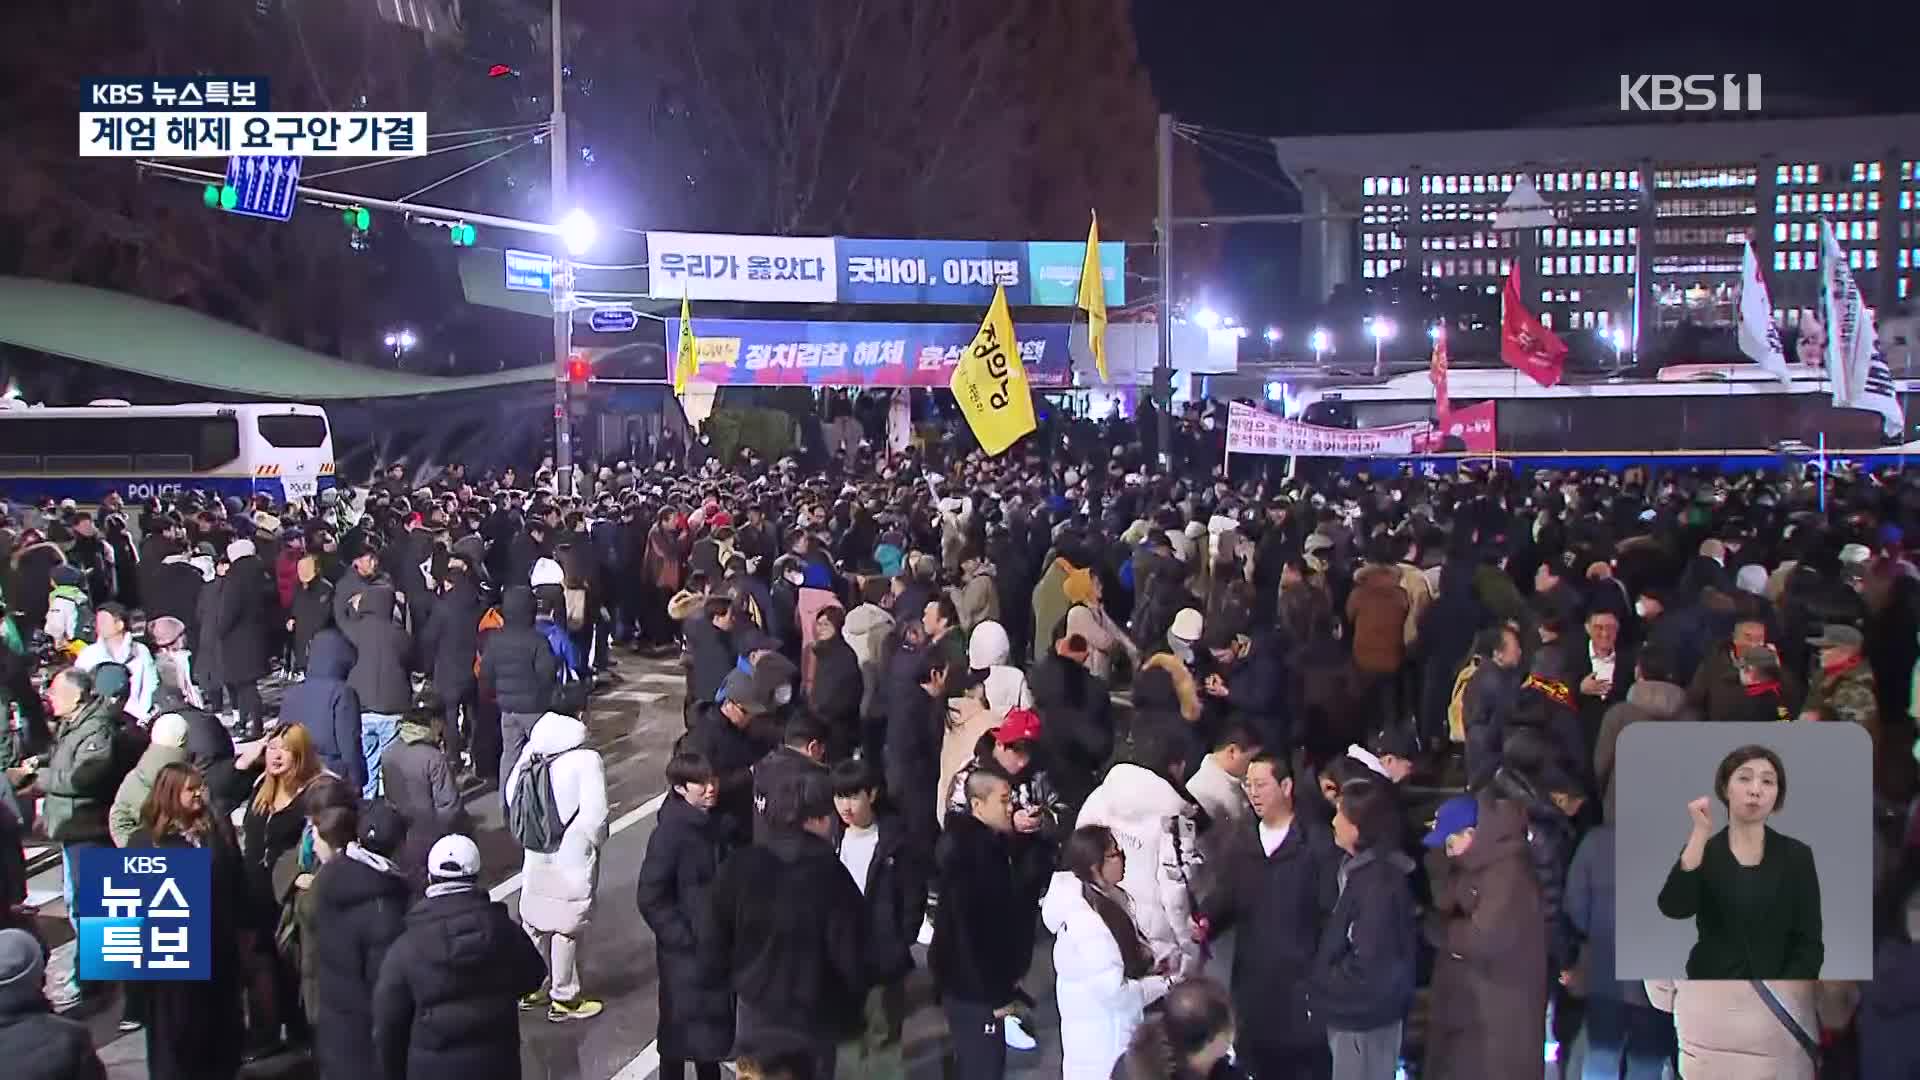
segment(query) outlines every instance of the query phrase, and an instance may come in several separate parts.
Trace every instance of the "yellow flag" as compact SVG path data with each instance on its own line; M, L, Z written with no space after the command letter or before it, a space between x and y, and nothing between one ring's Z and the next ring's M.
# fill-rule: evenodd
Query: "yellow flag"
M697 343L691 323L689 300L687 295L683 294L676 360L673 377L673 388L676 396L684 394L692 377L698 370Z
M996 295L974 340L965 350L951 378L950 386L984 452L996 456L1037 427L1028 381L1021 359L1003 287L996 289Z
M1103 280L1099 258L1099 243L1096 213L1091 221L1080 280L1077 306L1087 313L1089 321L1089 341L1100 379L1104 382L1109 380L1105 343L1107 320Z

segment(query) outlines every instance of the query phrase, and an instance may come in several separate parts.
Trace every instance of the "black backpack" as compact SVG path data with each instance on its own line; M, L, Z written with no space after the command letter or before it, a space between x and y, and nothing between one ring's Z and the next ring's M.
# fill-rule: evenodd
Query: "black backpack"
M530 754L515 783L514 796L508 811L508 822L511 833L524 850L545 854L558 852L571 819L561 820L550 774L553 762L573 749L554 755Z

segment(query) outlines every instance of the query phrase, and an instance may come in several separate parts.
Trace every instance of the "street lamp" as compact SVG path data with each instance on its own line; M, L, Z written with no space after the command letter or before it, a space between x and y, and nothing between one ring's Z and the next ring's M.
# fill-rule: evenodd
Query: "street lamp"
M1431 342L1438 343L1444 337L1444 328L1442 324L1435 324L1429 327L1427 333Z
M1219 313L1210 307L1204 307L1194 314L1194 323L1201 328L1210 330L1218 327L1221 323L1222 319Z
M597 223L586 211L576 208L567 214L559 224L560 235L569 253L576 257L585 255L591 250L597 238L598 230Z
M1329 331L1323 328L1317 328L1311 334L1310 343L1315 355L1315 361L1317 366L1321 364L1324 353L1330 350L1332 343Z
M1277 345L1281 339L1281 331L1277 328L1273 327L1269 327L1265 330L1264 337L1269 345Z
M1369 321L1368 331L1375 341L1376 351L1373 374L1376 378L1383 374L1383 344L1394 336L1395 329L1392 323L1384 317L1375 317Z
M409 329L401 329L396 331L389 331L384 338L384 344L397 360L405 353L412 350L417 343L416 335Z

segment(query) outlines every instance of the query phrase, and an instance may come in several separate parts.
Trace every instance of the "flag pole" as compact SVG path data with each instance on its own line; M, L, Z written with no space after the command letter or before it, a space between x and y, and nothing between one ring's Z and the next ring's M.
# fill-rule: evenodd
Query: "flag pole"
M1827 512L1827 466L1826 435L1823 429L1819 435L1818 443L1820 464L1819 491L1819 511L1823 515Z

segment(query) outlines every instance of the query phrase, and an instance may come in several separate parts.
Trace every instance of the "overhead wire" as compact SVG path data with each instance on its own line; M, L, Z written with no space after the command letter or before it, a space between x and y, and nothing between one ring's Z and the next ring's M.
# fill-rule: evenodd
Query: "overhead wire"
M501 134L510 134L532 129L550 127L550 120L540 120L517 124L439 132L430 132L428 140L476 135Z
M518 143L418 189L394 201L407 202L431 190L485 166L532 143L530 141Z
M478 139L450 146L439 147L429 150L424 154L411 157L386 158L307 175L302 180L314 180L375 167L419 160L425 157L477 147L516 138L520 136L510 134Z
M1176 130L1176 134L1221 162L1261 182L1277 191L1290 195L1298 195L1297 189L1228 154L1218 146L1212 145L1191 133Z

